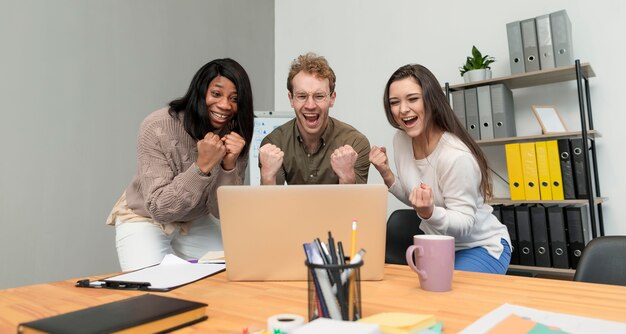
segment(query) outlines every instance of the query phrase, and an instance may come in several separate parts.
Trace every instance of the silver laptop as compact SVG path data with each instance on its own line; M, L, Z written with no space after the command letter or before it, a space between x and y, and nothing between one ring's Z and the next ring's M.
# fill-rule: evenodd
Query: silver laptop
M352 225L353 220L357 220L357 249L366 249L361 270L361 280L383 280L387 206L387 187L381 184L365 184L363 185L296 185L264 186L222 186L217 190L227 275L229 280L238 281L264 281L307 280L307 273L303 243L310 243L316 238L326 242L330 230L336 242L341 241L347 256L350 252Z

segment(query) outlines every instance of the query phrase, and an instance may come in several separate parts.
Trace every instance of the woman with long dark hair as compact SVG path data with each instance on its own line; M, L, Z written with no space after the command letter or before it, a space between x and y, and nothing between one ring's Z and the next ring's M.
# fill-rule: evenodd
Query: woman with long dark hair
M488 171L487 161L482 152L453 112L435 76L422 65L404 65L392 74L385 88L383 103L388 121L397 131L394 137L393 144L397 178L390 169L385 148L373 146L370 155L370 161L380 173L390 192L406 204L414 208L421 219L420 229L427 234L449 235L455 237L455 269L462 270L504 274L508 268L511 253L510 240L506 227L491 213L493 208L484 202L492 196L492 186Z
M198 70L184 96L169 103L169 106L153 112L144 119L139 130L137 153L137 171L132 181L114 207L106 223L116 227L116 247L122 271L132 270L160 263L165 255L174 254L185 259L197 259L210 250L218 251L223 249L222 245L216 191L220 185L243 184L253 130L254 120L251 84L245 69L235 61L227 58L213 60Z

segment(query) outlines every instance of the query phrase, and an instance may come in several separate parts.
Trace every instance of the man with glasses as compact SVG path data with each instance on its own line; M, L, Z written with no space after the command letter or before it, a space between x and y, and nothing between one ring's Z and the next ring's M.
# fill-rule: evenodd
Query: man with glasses
M351 126L329 116L329 110L334 104L336 96L335 87L336 76L325 58L310 52L300 56L292 62L287 81L288 97L295 112L295 118L274 130L262 140L259 152L259 163L262 185L285 184L362 184L367 183L370 145L366 137Z

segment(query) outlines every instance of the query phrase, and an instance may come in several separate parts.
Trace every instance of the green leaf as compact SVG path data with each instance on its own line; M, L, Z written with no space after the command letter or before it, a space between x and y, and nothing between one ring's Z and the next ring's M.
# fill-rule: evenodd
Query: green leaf
M488 55L483 56L481 52L477 49L475 45L472 48L472 56L466 57L466 61L464 65L459 68L461 76L466 72L471 70L480 69L490 69L489 65L495 62L495 58Z

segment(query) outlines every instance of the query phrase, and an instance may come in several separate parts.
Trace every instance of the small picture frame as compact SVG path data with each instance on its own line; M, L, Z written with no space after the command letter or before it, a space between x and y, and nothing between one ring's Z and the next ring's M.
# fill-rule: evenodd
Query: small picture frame
M542 129L543 134L566 132L568 131L565 125L561 116L556 107L552 106L544 106L532 105L532 110L539 122Z

